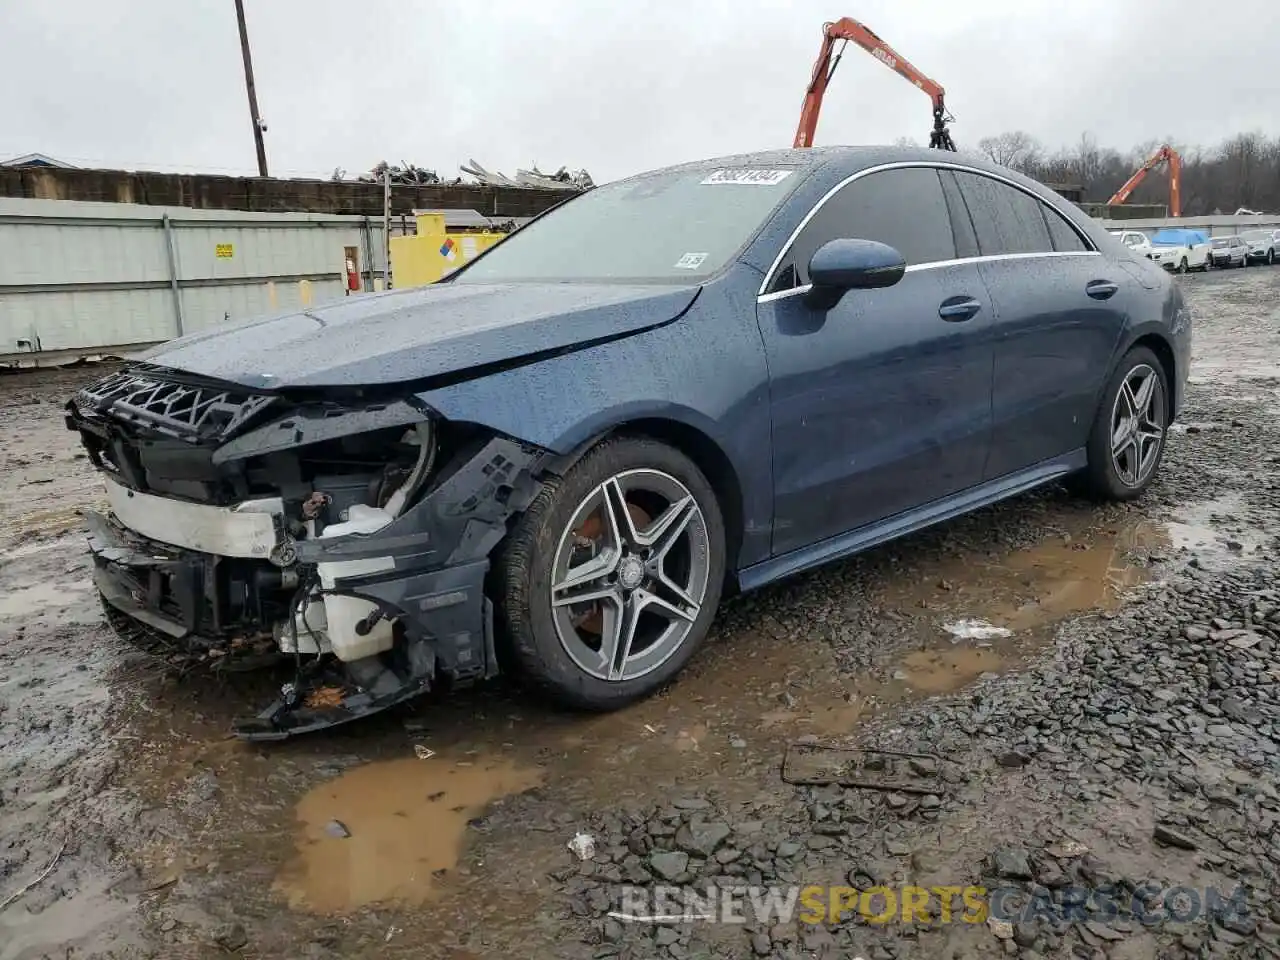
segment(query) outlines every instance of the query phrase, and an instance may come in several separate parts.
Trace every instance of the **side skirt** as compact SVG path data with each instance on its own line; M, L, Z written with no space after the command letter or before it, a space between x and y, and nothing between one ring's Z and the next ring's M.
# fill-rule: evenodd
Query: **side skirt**
M976 486L947 497L754 565L739 571L738 580L742 591L752 590L778 580L857 553L1028 491L1074 472L1087 466L1087 451L1082 447L1068 454L1039 463L1029 468Z

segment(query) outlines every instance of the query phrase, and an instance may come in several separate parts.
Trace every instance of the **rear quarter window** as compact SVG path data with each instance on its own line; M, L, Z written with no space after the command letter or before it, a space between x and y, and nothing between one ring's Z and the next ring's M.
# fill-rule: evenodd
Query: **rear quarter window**
M1042 212L1043 204L1033 196L1007 184L982 175L958 171L956 175L972 219L981 255L986 256L1053 252L1055 248L1048 225Z

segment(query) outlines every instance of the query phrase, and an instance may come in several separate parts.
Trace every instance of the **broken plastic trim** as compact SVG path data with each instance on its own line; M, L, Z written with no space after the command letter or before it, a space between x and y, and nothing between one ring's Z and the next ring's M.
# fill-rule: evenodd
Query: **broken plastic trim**
M482 592L491 552L506 534L509 519L525 509L543 487L540 478L552 460L549 453L504 437L493 437L449 471L387 526L375 533L297 542L300 563L393 556L396 571L340 579L329 592L352 595L376 604L379 611L402 627L392 651L346 664L327 654L304 665L271 706L235 725L236 736L249 741L274 741L331 727L380 712L430 690L440 675L459 685L497 675L492 603ZM310 706L307 699L326 687L338 686L347 691L335 706Z

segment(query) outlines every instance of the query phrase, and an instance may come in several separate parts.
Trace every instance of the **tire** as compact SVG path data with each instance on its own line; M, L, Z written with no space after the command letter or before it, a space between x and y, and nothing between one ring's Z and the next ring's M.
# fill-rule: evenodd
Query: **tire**
M1275 253L1274 249L1269 249L1267 255L1266 262L1268 266L1273 266L1275 263Z
M1129 501L1141 496L1158 472L1166 441L1170 407L1170 394L1167 374L1157 356L1146 347L1135 347L1124 356L1108 380L1087 443L1088 465L1079 478L1078 488L1095 498L1106 501ZM1133 405L1120 397L1122 389L1130 385L1129 398L1137 390L1139 400L1146 381L1144 374L1154 379L1150 403L1143 409L1147 416L1146 425L1139 421L1139 431L1128 436L1119 456L1113 455L1113 440L1125 405ZM1160 431L1150 447L1155 426Z
M1188 271L1188 265L1187 258L1183 257L1178 265L1177 272L1185 275Z
M521 679L560 705L592 711L612 711L652 694L678 675L703 641L716 612L725 576L725 530L717 495L695 464L680 451L649 437L606 438L559 478L548 482L516 524L494 565L502 654ZM608 591L612 597L578 604L552 602L553 581L566 582L573 570L582 571L589 561L604 574L573 591L557 586L562 596L578 596L585 590ZM606 655L606 637L624 637L629 615L635 617L634 644L620 657ZM666 517L677 538L652 535ZM608 524L605 503L613 504L614 525ZM685 601L697 599L696 610Z

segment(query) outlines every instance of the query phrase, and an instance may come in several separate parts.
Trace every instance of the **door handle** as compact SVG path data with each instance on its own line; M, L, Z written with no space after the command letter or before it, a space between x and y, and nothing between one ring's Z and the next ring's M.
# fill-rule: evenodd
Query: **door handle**
M1086 291L1087 295L1095 299L1104 300L1109 298L1118 292L1119 286L1114 282L1102 280L1095 280L1086 285Z
M944 320L950 322L961 322L969 320L981 310L981 305L978 300L967 296L956 296L943 301L939 308L939 316Z

